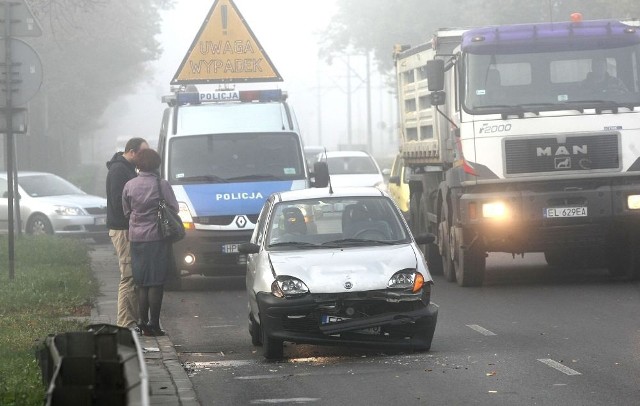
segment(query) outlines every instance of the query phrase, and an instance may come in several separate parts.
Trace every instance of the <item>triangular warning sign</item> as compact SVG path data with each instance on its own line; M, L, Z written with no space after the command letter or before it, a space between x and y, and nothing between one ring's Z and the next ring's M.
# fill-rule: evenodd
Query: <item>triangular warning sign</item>
M216 0L190 48L170 84L234 83L243 82L260 82L283 81L281 77L232 0Z

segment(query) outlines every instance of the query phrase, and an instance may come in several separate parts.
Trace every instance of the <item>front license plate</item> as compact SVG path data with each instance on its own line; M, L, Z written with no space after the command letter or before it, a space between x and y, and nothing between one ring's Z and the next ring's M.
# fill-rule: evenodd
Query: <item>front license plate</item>
M543 216L546 218L556 218L579 217L587 217L587 207L558 207L554 208L543 208Z
M343 317L337 316L325 315L321 315L321 323L326 324L343 321L350 320L350 318ZM352 332L354 333L374 335L379 335L381 331L380 326L373 327L359 330L353 330Z
M239 244L224 244L226 245L222 245L222 252L225 253L229 254L232 253L237 253L239 252L238 248Z
M94 219L94 224L97 225L106 225L106 217L98 217Z

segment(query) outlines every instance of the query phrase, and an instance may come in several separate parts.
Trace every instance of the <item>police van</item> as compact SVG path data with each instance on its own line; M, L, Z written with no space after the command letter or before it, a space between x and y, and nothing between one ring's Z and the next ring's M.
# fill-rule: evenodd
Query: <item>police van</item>
M264 202L271 193L306 188L311 186L300 133L294 112L286 101L286 93L279 90L265 90L249 91L231 90L201 93L192 85L163 98L168 105L164 112L159 136L158 151L162 157L161 176L171 184L179 202L180 214L187 232L183 240L173 245L177 267L184 273L211 276L244 276L247 257L238 253L239 244L249 241ZM326 181L316 177L316 186L326 186Z

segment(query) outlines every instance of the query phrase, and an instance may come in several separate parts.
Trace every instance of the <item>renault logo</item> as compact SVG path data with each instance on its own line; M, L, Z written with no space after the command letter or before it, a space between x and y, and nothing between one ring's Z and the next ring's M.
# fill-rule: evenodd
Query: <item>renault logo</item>
M247 222L247 218L244 216L237 216L235 222L238 228L243 228L246 226Z
M353 286L351 282L349 281L345 282L344 285L345 289L351 289Z

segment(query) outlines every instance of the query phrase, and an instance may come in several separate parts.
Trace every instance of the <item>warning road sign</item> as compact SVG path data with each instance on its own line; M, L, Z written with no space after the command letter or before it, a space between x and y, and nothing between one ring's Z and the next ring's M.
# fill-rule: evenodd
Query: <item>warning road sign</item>
M213 5L174 77L170 84L234 83L241 82L261 82L282 81L282 78L235 5L232 0L216 0Z

